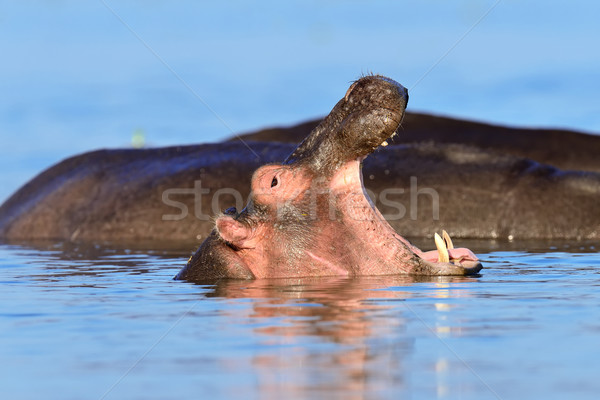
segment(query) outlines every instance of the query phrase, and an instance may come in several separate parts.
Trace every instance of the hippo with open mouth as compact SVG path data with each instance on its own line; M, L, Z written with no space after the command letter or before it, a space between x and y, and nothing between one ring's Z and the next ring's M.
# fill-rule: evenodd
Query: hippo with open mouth
M450 237L444 232L442 236L435 235L436 251L423 252L394 231L367 197L362 181L361 166L363 160L380 146L387 146L387 140L394 136L402 120L408 99L407 90L395 81L381 76L366 76L353 83L344 96L327 116L281 165L266 165L259 168L252 177L250 199L241 213L232 207L216 218L216 227L175 278L195 281L222 278L280 278L339 275L344 276L409 274L418 275L468 275L477 273L483 268L477 257L468 249L453 247Z

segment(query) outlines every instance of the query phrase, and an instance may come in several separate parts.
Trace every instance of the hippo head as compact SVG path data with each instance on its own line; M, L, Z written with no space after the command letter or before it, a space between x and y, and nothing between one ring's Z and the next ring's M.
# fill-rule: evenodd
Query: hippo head
M474 253L466 249L454 249L450 239L445 233L443 239L436 234L437 251L423 252L395 232L367 197L362 181L361 161L380 146L387 146L386 140L394 135L402 120L408 99L407 90L393 80L380 76L366 76L354 82L332 111L281 165L266 165L259 168L252 177L250 198L246 207L240 212L232 208L216 218L216 227L176 277L177 279L200 280L226 277L237 278L273 278L342 275L347 276L405 274L428 275L463 275L477 273L482 267Z

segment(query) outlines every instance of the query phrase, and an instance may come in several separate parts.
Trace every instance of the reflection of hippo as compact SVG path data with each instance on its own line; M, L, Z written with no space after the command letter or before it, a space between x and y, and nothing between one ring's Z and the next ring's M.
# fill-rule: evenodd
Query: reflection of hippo
M481 265L473 253L466 249L453 249L449 237L435 239L440 253L424 253L396 233L369 201L363 188L360 168L362 160L381 145L387 146L387 140L394 135L402 119L408 98L407 90L387 78L368 76L355 82L325 120L304 140L282 165L268 165L260 168L253 174L250 199L245 209L239 213L232 210L216 219L216 228L176 278L196 280L225 277L241 278L288 277L341 275L387 275L403 273L430 275L462 275L479 272Z
M407 143L380 148L365 160L363 172L366 187L383 215L395 230L409 237L428 236L445 228L452 236L480 238L600 239L600 157L600 138L572 132L514 129L407 113L395 141ZM101 150L70 158L43 172L19 190L0 207L0 239L129 240L193 241L197 238L206 238L214 227L213 214L232 206L242 209L249 194L251 173L265 163L280 162L295 149L288 143L246 141L248 146L238 141L216 144L136 150ZM304 137L317 123L307 123L291 128L262 131L246 139L289 141L295 137ZM555 168L581 170L589 172L562 171Z

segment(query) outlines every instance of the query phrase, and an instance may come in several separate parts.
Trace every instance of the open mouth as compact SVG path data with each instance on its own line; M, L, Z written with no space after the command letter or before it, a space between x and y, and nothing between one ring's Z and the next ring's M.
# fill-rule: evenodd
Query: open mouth
M434 242L436 250L428 251L423 251L414 246L394 230L371 201L367 193L363 183L361 170L353 171L360 175L360 180L361 190L366 201L368 202L370 210L374 215L374 219L379 222L379 229L386 232L390 240L397 240L404 244L415 255L430 264L432 270L428 271L428 275L471 275L476 274L482 269L482 265L478 258L472 251L466 248L456 248L449 234L444 229L441 235L434 233ZM390 137L382 142L380 146L385 147L389 145L388 141L396 135L395 131ZM368 156L368 154L360 159L362 160ZM416 271L420 273L423 271Z
M380 147L387 147L399 128L408 97L406 90L400 84L386 82L376 90L368 86L353 85L344 98L345 102L338 103L328 118L307 137L281 166L265 166L254 174L252 186L254 204L238 216L217 220L218 232L230 250L239 255L245 254L240 261L257 246L263 246L258 242L266 236L247 222L256 217L256 206L262 204L285 203L293 189L304 188L315 193L320 191L301 179L309 175L311 182L328 182L325 189L334 195L336 209L343 217L346 226L337 225L323 210L319 221L313 220L311 226L319 226L320 231L332 231L328 240L344 241L338 238L344 234L348 243L332 244L331 248L342 247L348 249L352 256L336 253L324 248L319 251L310 251L310 256L332 273L344 272L344 268L335 266L351 263L348 273L366 274L406 273L420 275L469 275L478 273L483 267L476 256L467 248L455 248L450 236L444 230L441 236L436 233L434 239L436 250L425 252L414 246L394 230L369 198L363 183L361 167L362 161ZM295 220L287 220L288 229L298 235L296 241L303 242L304 228L294 227ZM375 104L364 105L360 98L369 90L377 92L369 98L380 96ZM298 215L319 215L319 210L299 210ZM265 225L283 226L276 216L276 221L270 221ZM354 250L358 248L370 255L364 256ZM299 171L311 171L305 175Z
M371 275L394 274L437 275L468 275L478 273L483 266L469 249L455 247L448 233L434 234L435 250L425 252L414 246L394 230L369 198L363 183L361 167L362 161L380 147L387 147L399 128L408 99L408 91L396 82L380 77L366 77L355 82L325 120L312 132L280 166L267 165L256 171L252 181L252 202L239 214L220 217L216 220L217 233L230 254L231 262L244 264L257 276L271 276L275 273L330 274L352 274ZM282 262L292 266L288 272L273 271L269 263L289 256L298 257L298 253L304 253L306 263L316 262L315 266L305 266L300 273L294 260ZM316 209L308 199L316 193L328 193L329 198ZM332 208L337 216L331 219ZM304 220L314 214L312 221ZM280 253L282 248L288 248L287 252ZM280 212L293 210L287 214Z
M280 165L268 164L257 169L252 178L250 199L242 212L227 211L216 218L213 234L205 240L187 266L178 275L179 279L207 275L215 277L260 278L346 275L473 275L482 269L481 263L469 249L456 248L446 231L434 238L436 250L423 252L397 233L371 201L364 186L361 168L362 161L379 147L387 147L400 126L408 99L408 92L404 87L390 79L379 76L367 76L356 81L328 115Z

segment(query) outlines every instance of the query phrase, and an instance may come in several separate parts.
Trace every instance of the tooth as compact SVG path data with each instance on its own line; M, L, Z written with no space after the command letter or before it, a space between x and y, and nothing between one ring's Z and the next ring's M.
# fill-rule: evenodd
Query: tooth
M435 233L434 238L435 242L438 252L438 262L443 262L448 263L449 261L449 256L448 251L446 245L444 241L439 235L438 233Z
M447 248L448 249L454 249L453 243L449 235L448 234L444 229L442 232L442 237L444 241Z
M388 146L388 145L387 141L383 141L385 142L382 142L381 146L386 147L384 146Z

